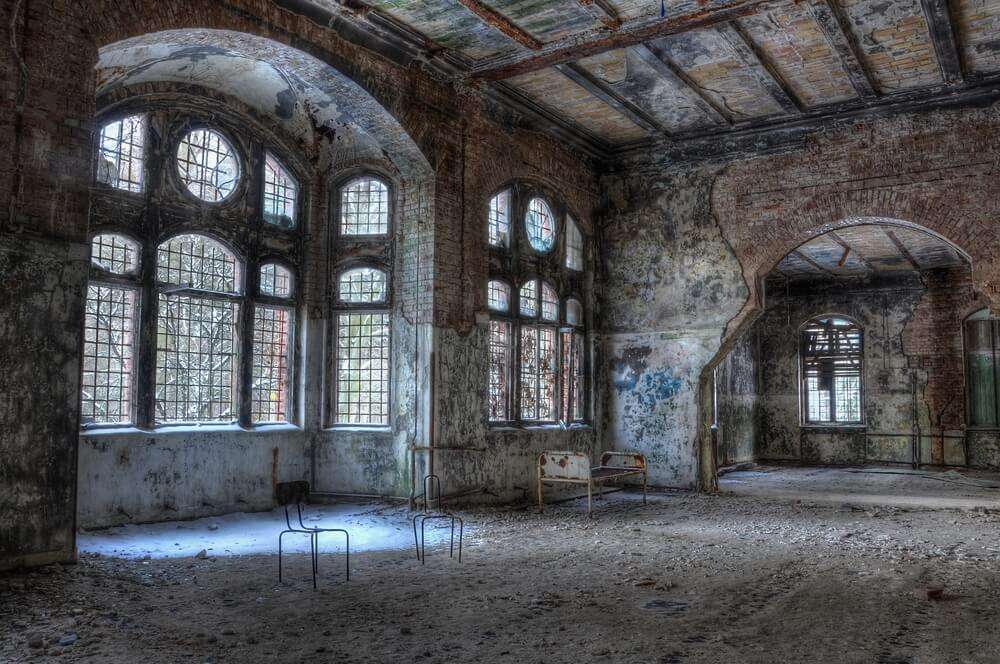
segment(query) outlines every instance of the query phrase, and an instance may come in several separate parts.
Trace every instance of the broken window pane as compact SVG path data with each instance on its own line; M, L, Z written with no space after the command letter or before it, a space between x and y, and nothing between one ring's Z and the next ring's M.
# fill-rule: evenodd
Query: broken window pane
M177 153L178 170L181 180L192 194L202 200L209 202L218 202L224 200L235 190L240 173L239 162L233 147L222 135L209 129L197 129L188 133L180 142Z
M569 298L566 303L566 323L570 325L579 326L583 324L583 312L582 305L576 298Z
M542 282L541 287L541 319L549 321L557 321L559 312L559 298L554 288L546 282Z
M257 306L254 312L253 362L251 394L251 413L253 422L286 422L288 418L288 390L290 374L290 343L293 314L291 310L279 307Z
M510 206L511 190L504 190L492 198L489 205L488 222L488 240L490 245L505 247L509 246L510 214Z
M86 303L82 380L81 417L83 423L128 423L132 421L131 402L132 379L135 350L135 326L137 293L132 289L99 285L89 285Z
M582 334L572 331L563 331L562 336L562 361L563 401L562 406L563 418L565 422L578 422L584 420L584 338Z
M264 170L263 215L265 222L287 229L294 228L295 224L297 195L298 185L276 157L268 152L265 157Z
M571 217L567 217L566 230L566 267L578 271L583 270L583 238L575 222Z
M372 177L363 177L348 183L341 191L340 232L345 235L383 235L388 233L389 210L388 189L384 183Z
M524 326L521 330L520 392L521 400L521 419L528 421L555 421L556 415L557 350L555 329L541 326Z
M272 263L264 264L260 269L259 282L259 290L261 294L275 297L286 298L292 296L292 276L290 271L282 266Z
M542 199L537 197L530 200L525 221L529 243L536 251L545 252L551 249L555 240L555 223L554 216L548 204Z
M342 314L337 316L336 361L337 382L335 420L338 424L389 425L389 315L385 313L364 313L360 314Z
M238 263L234 255L219 243L209 238L198 235L177 235L159 246L157 261L157 280L162 283L182 286L195 289L231 293L238 293L240 289L240 279Z
M860 328L847 318L825 317L812 320L802 329L800 343L803 383L802 395L806 424L856 424L862 421L861 396L862 392L861 373L862 344Z
M137 273L139 265L139 247L137 243L121 235L113 234L102 234L94 237L91 246L91 262L101 269L114 274L124 275Z
M237 322L239 318L239 305L235 302L216 299L159 294L157 329L155 404L157 422L186 422L233 421L237 418L235 408L237 352Z
M98 162L96 168L97 181L122 190L139 193L143 190L144 174L145 115L135 115L126 117L107 124L102 127L98 141Z
M345 271L339 278L339 297L342 302L351 303L376 303L385 302L387 297L386 278L386 273L377 269L364 267Z
M537 316L538 312L538 280L531 280L522 285L519 294L519 311L521 315L531 317Z
M489 380L489 421L510 421L511 370L512 346L511 324L504 321L490 321L489 346L490 375Z

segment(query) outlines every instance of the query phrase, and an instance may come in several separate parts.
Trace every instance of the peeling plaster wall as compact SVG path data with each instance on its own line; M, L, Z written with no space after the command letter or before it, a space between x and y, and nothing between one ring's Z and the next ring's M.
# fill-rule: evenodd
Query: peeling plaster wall
M611 190L610 205L601 235L605 279L602 289L604 390L607 398L604 422L606 443L617 449L633 449L645 454L650 468L649 479L652 485L692 488L698 485L698 460L697 449L699 382L702 371L719 349L725 325L741 308L747 296L739 265L715 223L709 207L709 193L715 173L709 169L695 169L687 173L635 175L607 182Z
M723 466L751 462L755 459L754 448L759 434L761 361L759 328L755 328L742 335L717 368L715 374L716 422L715 435L718 466Z

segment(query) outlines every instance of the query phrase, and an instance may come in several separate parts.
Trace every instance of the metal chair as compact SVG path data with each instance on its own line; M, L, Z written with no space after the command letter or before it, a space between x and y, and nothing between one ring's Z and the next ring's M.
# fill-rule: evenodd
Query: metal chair
M441 488L440 479L435 475L427 475L424 479L424 500L423 511L411 517L417 558L425 565L426 550L425 526L428 521L437 520L449 520L451 525L449 555L454 558L455 529L456 521L459 526L459 536L458 561L461 562L464 533L464 521L459 517L445 511L431 512L432 496L437 496L433 500L435 505L440 506L441 498ZM417 532L417 520L421 521L419 540Z
M297 510L298 524L303 529L314 533L315 552L314 565L318 573L319 545L319 535L322 533L342 533L345 538L345 564L346 580L350 581L350 569L349 565L350 559L350 553L349 549L350 539L348 530L337 528L323 528L305 525L302 516L302 507L300 502L296 504Z
M302 517L301 503L296 502L298 528L292 524L289 511L289 504L284 506L286 524L287 528L279 534L279 550L278 554L279 570L279 584L283 579L282 569L283 537L288 534L299 534L308 535L310 539L310 549L312 580L314 591L317 586L319 547L319 535L324 532L340 532L345 535L346 543L346 557L345 562L348 582L350 578L349 565L349 533L342 529L330 529L305 526Z

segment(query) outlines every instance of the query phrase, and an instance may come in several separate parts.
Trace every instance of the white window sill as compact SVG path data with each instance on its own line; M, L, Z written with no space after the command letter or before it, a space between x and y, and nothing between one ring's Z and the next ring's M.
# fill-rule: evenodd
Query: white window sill
M80 435L86 437L101 437L139 435L150 436L229 432L251 434L302 431L302 427L289 423L258 424L250 428L244 428L237 424L205 424L163 425L150 429L144 429L131 426L94 426L81 429Z
M371 433L392 434L392 427L384 426L343 425L334 425L323 428L323 431L334 433L338 432L355 433Z

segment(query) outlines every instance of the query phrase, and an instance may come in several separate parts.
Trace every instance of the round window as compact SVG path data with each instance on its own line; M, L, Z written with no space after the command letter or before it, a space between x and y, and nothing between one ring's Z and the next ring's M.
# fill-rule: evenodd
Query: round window
M553 246L555 241L555 220L551 210L547 203L542 198L534 198L530 200L525 221L529 242L536 251L543 252L550 250Z
M180 142L177 153L178 172L182 181L191 193L199 199L209 202L219 202L230 196L237 186L240 173L239 162L235 151L231 144L219 133L208 129L197 129L188 133Z

